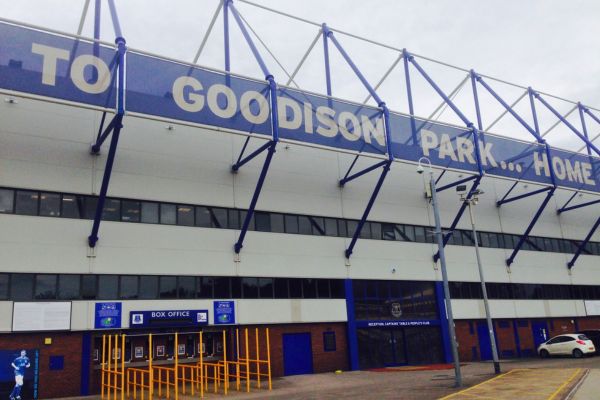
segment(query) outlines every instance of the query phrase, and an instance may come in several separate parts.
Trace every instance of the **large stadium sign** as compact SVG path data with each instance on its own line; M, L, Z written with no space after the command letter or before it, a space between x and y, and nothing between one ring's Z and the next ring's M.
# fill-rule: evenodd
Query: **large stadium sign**
M269 139L273 136L271 118L277 113L280 139L308 145L384 158L388 156L383 113L381 109L325 97L299 90L281 87L277 89L277 110L271 109L269 84L264 81L252 80L134 51L128 51L126 61L126 110L131 113L207 126ZM392 112L389 117L390 147L393 157L399 161L414 162L426 155L436 166L478 174L478 157L485 172L498 177L529 181L548 186L552 184L551 170L555 171L556 185L566 188L600 193L600 158L553 148L547 152L545 146L481 132L477 141L471 129L412 118L406 115ZM95 107L110 109L115 107L116 80L115 75L116 59L114 49L71 38L0 22L0 88Z

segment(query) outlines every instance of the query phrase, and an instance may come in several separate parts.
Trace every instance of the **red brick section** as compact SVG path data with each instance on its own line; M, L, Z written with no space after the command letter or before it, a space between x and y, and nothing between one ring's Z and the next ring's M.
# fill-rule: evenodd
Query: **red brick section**
M460 361L475 361L479 359L479 344L476 329L476 321L460 320L455 320L455 328L458 345L459 357ZM473 323L473 333L470 331L469 322ZM474 346L476 349L476 357L474 357L473 348Z
M520 347L522 356L535 356L536 352L533 337L532 327L530 321L526 319L517 320L517 329L519 337L520 343Z
M576 330L573 318L553 318L548 321L548 327L550 331L550 336L552 337L557 335L570 333L574 333Z
M23 349L39 349L39 375L38 398L46 398L80 396L82 333L74 333L62 332L58 333L38 334L20 333L4 334L0 335L0 350ZM64 370L49 370L49 356L64 356ZM44 345L44 338L52 338L52 344Z
M517 357L518 354L514 332L513 321L511 320L494 320L496 338L498 345L498 352L500 358L508 358Z
M578 318L577 320L578 326L580 330L593 329L600 329L600 317L589 317L585 318Z

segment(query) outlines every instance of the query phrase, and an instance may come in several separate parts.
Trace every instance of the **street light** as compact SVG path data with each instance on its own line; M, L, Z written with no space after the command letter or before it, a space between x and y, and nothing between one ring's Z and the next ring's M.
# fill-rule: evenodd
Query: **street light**
M468 205L474 245L475 249L481 284L489 336L491 345L495 375L501 372L496 343L492 320L490 312L486 286L479 249L478 237L477 234L472 207L478 203L478 196L484 193L482 190L478 189L472 191L470 197L466 185L459 185L456 189L461 201Z
M458 348L456 338L455 328L451 302L446 265L443 241L443 233L442 233L436 189L432 166L430 160L425 157L421 157L418 161L417 173L421 174L425 171L422 162L426 162L428 166L430 178L429 183L429 187L426 193L426 197L431 199L435 222L435 231L438 247L440 264L442 273L444 292L444 296L448 319L448 327L450 332L452 352L455 372L455 387L462 387L462 381L459 357L458 356Z

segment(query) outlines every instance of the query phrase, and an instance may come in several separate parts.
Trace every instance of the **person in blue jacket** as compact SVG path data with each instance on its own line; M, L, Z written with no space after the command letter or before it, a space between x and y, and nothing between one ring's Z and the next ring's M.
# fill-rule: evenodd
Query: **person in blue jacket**
M30 361L26 354L26 350L21 350L19 358L18 356L10 365L14 368L15 380L15 386L12 391L10 395L10 400L21 400L21 389L24 383L24 379L26 368L30 368Z

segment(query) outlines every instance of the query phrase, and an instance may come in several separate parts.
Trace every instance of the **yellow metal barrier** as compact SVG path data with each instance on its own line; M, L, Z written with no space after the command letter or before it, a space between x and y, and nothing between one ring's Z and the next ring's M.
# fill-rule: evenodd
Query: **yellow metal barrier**
M198 332L198 359L185 358L180 360L180 354L196 358L196 349L191 355L187 352L189 340L195 341L189 332L185 332L188 342L179 346L180 333L163 335L173 335L168 340L173 340L173 351L172 358L166 358L165 345L154 347L153 343L162 343L156 337L163 334L131 335L127 337L138 342L140 337L147 337L147 359L144 359L143 347L138 355L139 347L135 347L134 365L125 368L126 349L126 335L120 334L103 335L101 356L101 400L108 400L152 400L155 395L161 398L178 400L179 395L204 397L205 392L209 390L209 384L212 383L212 393L228 394L231 380L235 380L235 387L238 392L241 387L241 380L245 381L246 391L250 392L251 380L256 380L256 387L261 388L261 378L268 379L268 389L271 390L270 341L268 328L264 329L265 337L266 359L261 359L261 350L260 330L255 327L252 347L249 338L249 330L244 328L243 355L240 351L240 330L235 328L235 341L228 354L228 334L225 329L217 336L214 331L208 333L215 335L212 340L213 352L206 350L209 360L205 360L205 339L203 332Z

